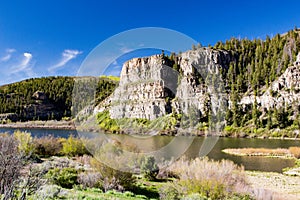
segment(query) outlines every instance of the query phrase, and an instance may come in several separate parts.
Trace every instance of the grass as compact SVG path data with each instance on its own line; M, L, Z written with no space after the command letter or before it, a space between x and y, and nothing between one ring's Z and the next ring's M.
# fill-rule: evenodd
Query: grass
M101 75L100 78L105 78L110 79L110 80L119 82L120 81L120 77L116 76L108 75L110 76Z
M100 189L95 188L83 189L79 188L75 188L73 189L64 189L67 195L64 196L63 199L67 199L86 200L114 200L118 199L131 200L135 200L148 199L146 196L142 195L137 195L133 193L128 191L123 193L111 190L105 193L100 190Z
M221 150L225 153L240 156L264 156L281 157L290 157L292 156L288 149L280 148L275 149L261 148L238 148L236 149L227 149Z
M263 156L274 157L289 158L293 157L298 158L300 158L300 147L290 147L289 149L281 148L274 149L264 148L241 148L231 149L227 149L221 150L225 153L238 156Z
M177 123L177 120L178 116L174 115L168 115L161 117L158 118L154 120L150 120L138 118L128 118L116 119L112 119L108 110L104 110L106 111L100 112L96 116L99 127L102 129L110 132L115 133L122 131L124 131L133 134L137 134L146 133L152 131L157 131L162 132L166 130L174 130Z

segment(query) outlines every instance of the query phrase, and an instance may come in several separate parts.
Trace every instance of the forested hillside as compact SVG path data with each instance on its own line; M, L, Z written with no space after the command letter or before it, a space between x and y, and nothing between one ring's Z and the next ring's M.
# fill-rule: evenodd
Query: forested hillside
M75 82L73 77L44 77L42 78L34 78L11 84L5 85L0 87L0 113L2 113L1 118L3 122L10 120L11 115L14 121L39 120L47 120L54 119L59 120L64 117L71 117L72 101L72 94ZM97 79L98 83L97 88L97 99L103 99L112 93L118 82L108 77L102 77ZM3 113L12 113L9 115L3 115Z
M297 55L300 51L300 39L299 30L296 28L283 35L276 34L272 39L268 35L265 40L257 39L253 40L245 39L239 39L233 38L225 42L218 42L213 48L229 51L235 59L235 61L231 62L228 72L224 71L224 76L227 83L227 88L233 106L227 111L227 124L235 127L239 126L242 127L247 125L256 128L264 128L268 129L277 128L285 128L294 125L295 128L299 126L299 102L294 102L293 105L286 105L283 107L275 107L266 109L259 106L255 100L251 106L247 108L239 103L242 98L245 94L254 96L254 98L261 96L268 90L274 98L281 99L280 91L277 95L272 89L271 84L281 76L285 72L288 67L292 66L296 59ZM290 93L295 92L291 95L296 95L297 91L289 91ZM289 88L285 88L284 90L289 90Z

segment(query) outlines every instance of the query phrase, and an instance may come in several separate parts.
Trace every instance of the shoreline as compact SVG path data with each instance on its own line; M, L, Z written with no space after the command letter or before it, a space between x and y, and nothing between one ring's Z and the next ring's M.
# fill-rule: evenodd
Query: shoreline
M71 121L58 121L52 120L50 121L36 121L20 122L4 124L0 124L0 128L4 128L23 129L27 129L25 128L34 129L53 129L72 130L76 130L75 124Z
M48 121L37 121L17 122L5 124L0 124L0 128L27 129L25 128L34 129L51 129L60 130L58 129L67 130L74 130L81 129L81 127L76 127L75 123L72 121L61 121L52 120ZM294 138L288 137L267 137L263 136L251 137L248 136L244 137L235 136L235 135L222 134L217 137L224 138L233 138L258 139L269 140L267 139L276 140L296 140L300 141L300 137L292 137ZM187 136L204 137L209 136L211 135L206 135L204 131L197 131L196 134L189 133L185 131L179 133L174 130L166 130L156 135L163 136ZM131 135L131 133L127 133L123 131L112 132L107 130L102 130L94 127L92 128L83 128L82 131L94 132L103 131L106 133L115 134L120 134Z

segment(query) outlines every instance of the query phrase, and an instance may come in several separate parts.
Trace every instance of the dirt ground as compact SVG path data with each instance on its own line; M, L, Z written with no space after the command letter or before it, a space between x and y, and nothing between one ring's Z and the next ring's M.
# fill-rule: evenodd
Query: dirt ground
M268 199L273 200L295 200L299 199L300 200L300 176L289 176L278 173L268 172L255 172L247 171L247 177L248 181L253 187L256 194L258 194L260 200L261 199L268 200Z

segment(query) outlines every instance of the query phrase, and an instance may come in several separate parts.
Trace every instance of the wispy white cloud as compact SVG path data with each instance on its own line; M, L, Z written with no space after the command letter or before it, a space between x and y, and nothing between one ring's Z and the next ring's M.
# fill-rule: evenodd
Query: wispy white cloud
M20 63L16 65L17 66L11 68L10 74L11 74L22 72L26 72L27 70L27 72L31 71L30 60L31 62L32 57L33 57L31 53L26 52L24 53L23 54L23 58Z
M6 55L1 58L0 59L1 62L6 62L11 59L12 54L17 50L13 49L6 49Z
M64 50L63 54L62 52L62 57L60 61L56 64L48 68L48 71L52 72L58 69L59 68L60 68L67 64L70 60L75 59L78 55L82 53L82 51L76 50L72 50L66 49L68 50Z
M34 65L33 56L30 52L26 52L16 57L14 57L9 60L9 62L3 63L3 68L1 68L0 73L1 81L0 79L0 84L3 84L13 82L32 77L36 76L36 75L33 70ZM6 51L12 53L16 51L11 49Z

